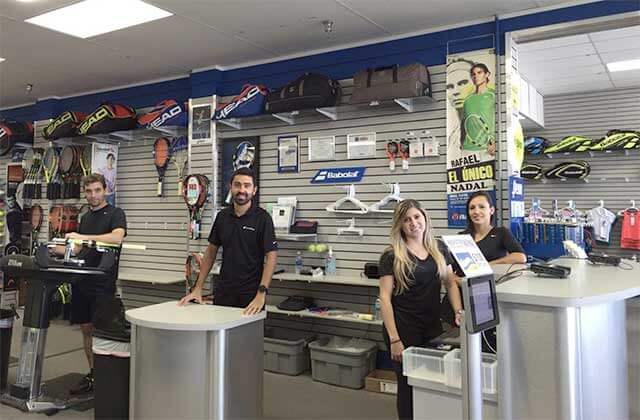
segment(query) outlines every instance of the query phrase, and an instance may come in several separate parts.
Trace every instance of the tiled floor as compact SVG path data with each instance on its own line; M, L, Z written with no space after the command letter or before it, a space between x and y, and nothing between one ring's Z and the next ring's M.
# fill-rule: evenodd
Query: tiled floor
M265 373L264 390L264 413L266 418L273 419L384 419L395 419L395 396L373 393L362 390L352 390L314 382L308 374L295 377ZM81 336L78 328L69 326L65 321L54 321L49 329L47 340L44 380L58 377L71 372L86 373L87 363L81 345ZM11 420L40 419L47 417L43 414L28 414L0 404L0 420ZM70 410L57 413L53 418L57 420L70 419L93 419L93 410L82 412ZM13 333L12 355L18 357L20 349L21 329L20 325L15 325ZM9 370L9 382L14 381L16 373L16 363Z

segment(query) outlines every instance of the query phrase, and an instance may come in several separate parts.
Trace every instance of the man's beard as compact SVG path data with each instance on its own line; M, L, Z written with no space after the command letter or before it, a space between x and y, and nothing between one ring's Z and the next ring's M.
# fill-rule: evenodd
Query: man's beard
M248 194L237 194L233 196L234 203L239 205L243 205L246 204L251 201L251 200L253 196Z

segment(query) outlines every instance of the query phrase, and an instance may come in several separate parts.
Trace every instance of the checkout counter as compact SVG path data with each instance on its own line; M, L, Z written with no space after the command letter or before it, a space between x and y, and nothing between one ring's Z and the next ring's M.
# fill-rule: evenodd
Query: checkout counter
M640 298L632 299L640 295L640 264L631 261L623 268L610 266L594 265L586 260L562 258L553 262L571 268L571 274L565 279L541 277L529 271L496 286L500 319L498 327L498 386L494 393L483 392L483 419L640 419L638 393L638 373L640 322ZM462 418L461 388L448 386L445 378L438 375L433 359L427 362L431 375L408 373L409 384L413 386L415 419L446 418ZM512 271L525 266L494 266L495 278L499 279L507 270Z
M640 264L629 262L623 267L595 265L586 260L562 258L554 262L571 268L571 274L565 279L540 277L530 272L498 285L497 290L501 322L498 327L499 403L501 418L543 419L615 419L632 418L629 409L629 376L637 377L637 370L628 373L628 361L637 359L637 355L627 355L627 300L640 295Z
M176 419L180 418L199 419L262 418L263 409L263 326L266 315L264 311L252 316L244 316L240 308L192 304L180 307L173 301L126 311L126 319L132 323L131 334L130 419Z

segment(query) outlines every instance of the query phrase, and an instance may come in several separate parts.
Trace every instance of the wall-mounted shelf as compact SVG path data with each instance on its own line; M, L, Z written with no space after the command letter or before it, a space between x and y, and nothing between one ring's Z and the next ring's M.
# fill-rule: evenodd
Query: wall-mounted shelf
M328 315L320 313L313 312L308 310L296 311L287 311L278 309L275 305L266 305L266 309L267 313L272 313L290 316L306 317L313 318L318 318L327 320L351 322L358 323L374 325L382 325L382 320L366 320L360 319L352 315Z
M226 131L252 129L268 126L281 126L320 122L331 120L335 121L343 119L354 118L354 114L376 112L393 114L405 112L412 113L426 110L437 101L430 96L420 96L422 97L398 98L361 104L346 104L333 107L326 107L288 112L287 113L263 114L250 117L215 120L221 124L220 131Z
M545 184L549 182L554 182L582 183L603 182L621 182L625 183L636 182L640 182L640 177L636 176L622 177L604 177L590 176L583 179L573 179L569 178L553 179L541 178L543 179L537 180L525 179L525 181L532 183L538 183Z
M528 154L527 157L532 158L541 157L543 156L550 159L563 159L569 157L591 157L614 156L630 156L639 154L640 149L634 148L635 149L617 150L594 151L576 152L570 152L548 153L543 154L539 155L532 155Z
M276 239L282 241L298 241L317 242L317 234L306 234L276 233Z
M63 146L66 145L83 145L94 142L115 144L125 142L134 142L142 140L154 140L158 137L164 135L172 137L182 135L186 135L187 131L186 127L176 126L169 126L152 129L139 129L116 131L104 134L92 134L91 135L62 138L52 141L57 145Z
M326 275L315 277L308 275L303 275L292 273L280 273L273 276L273 280L286 281L298 281L312 283L324 283L359 286L372 287L378 287L380 282L376 279L370 279L365 277L330 275Z

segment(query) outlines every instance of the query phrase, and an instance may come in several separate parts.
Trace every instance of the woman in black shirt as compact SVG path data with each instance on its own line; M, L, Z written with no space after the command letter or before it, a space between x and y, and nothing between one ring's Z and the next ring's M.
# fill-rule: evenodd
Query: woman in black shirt
M522 247L507 228L493 226L494 220L495 208L492 202L490 195L484 191L479 191L472 194L468 200L466 205L468 222L466 230L460 233L469 234L472 236L485 257L490 264L522 264L526 263L526 255Z
M416 200L404 200L395 209L390 237L391 245L380 258L380 290L381 310L384 323L384 339L389 347L398 382L397 405L399 419L413 419L413 409L412 392L402 371L402 352L406 347L426 345L428 341L442 333L442 327L439 314L439 302L441 282L446 282L451 304L456 314L456 323L460 321L461 300L454 273L451 267L451 258L445 248L439 244L433 236L431 223L426 213Z

